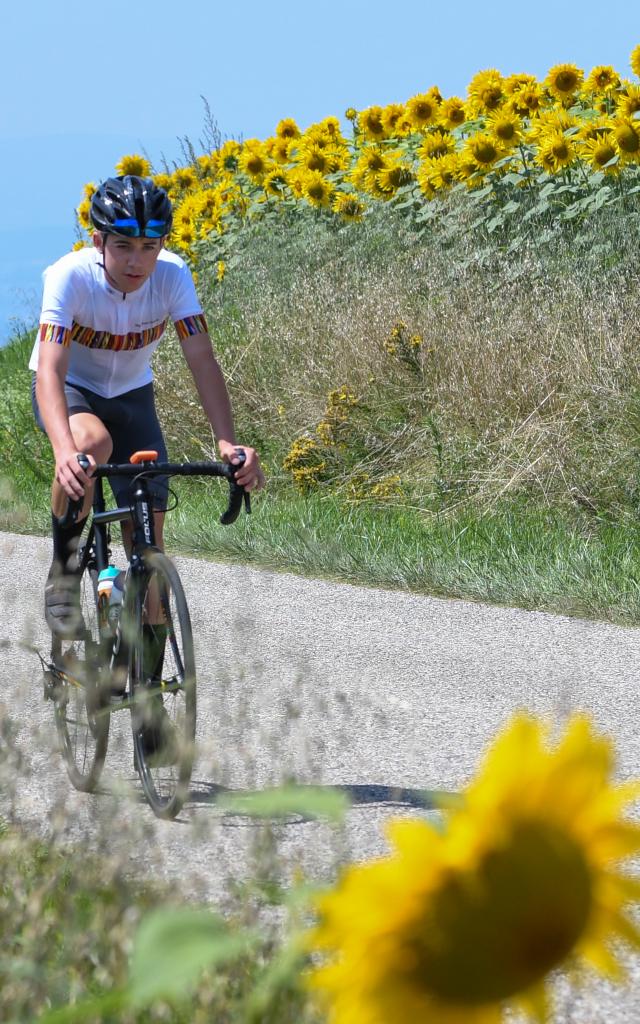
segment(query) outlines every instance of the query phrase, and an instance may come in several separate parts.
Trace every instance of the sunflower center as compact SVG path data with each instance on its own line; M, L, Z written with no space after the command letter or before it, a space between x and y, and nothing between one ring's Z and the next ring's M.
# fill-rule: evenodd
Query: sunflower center
M555 79L555 86L558 91L568 93L573 91L577 88L578 81L577 77L573 71L566 70L558 73Z
M441 999L464 1006L477 1006L507 998L534 985L569 954L587 925L592 903L591 871L582 850L570 836L539 821L517 825L504 844L485 855L473 879L464 881L455 873L444 883L430 904L427 918L422 920L404 950L404 962L415 988L427 990Z
M640 137L636 131L631 127L626 127L616 131L616 139L621 150L630 153L637 153L640 149Z
M562 139L555 142L552 146L552 151L554 156L559 160L564 160L568 158L569 154L569 146L566 140Z
M488 140L483 140L475 143L472 147L472 151L473 155L478 162L482 164L491 164L497 157L497 151L494 145Z
M497 86L485 88L481 93L481 100L485 108L489 110L495 109L500 105L502 98L502 92L501 88Z
M415 103L413 109L414 117L419 121L427 122L431 119L434 113L434 107L426 101Z
M606 142L602 142L595 148L594 156L595 163L602 167L615 157L615 151L613 146Z

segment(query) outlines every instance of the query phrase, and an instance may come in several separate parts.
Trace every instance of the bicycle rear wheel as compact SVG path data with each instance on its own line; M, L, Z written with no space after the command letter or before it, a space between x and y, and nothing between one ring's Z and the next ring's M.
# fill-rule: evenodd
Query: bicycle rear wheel
M135 626L131 638L130 679L131 706L135 762L147 800L156 815L162 818L172 818L178 814L188 794L195 748L196 708L196 676L191 624L186 599L177 570L161 551L143 552L144 571L135 601Z
M110 719L108 694L104 693L103 658L97 608L97 568L90 560L83 569L80 581L80 605L85 626L74 640L63 640L55 635L52 640L52 668L49 694L54 702L55 721L62 753L70 780L76 789L85 792L93 792L100 777L107 751Z

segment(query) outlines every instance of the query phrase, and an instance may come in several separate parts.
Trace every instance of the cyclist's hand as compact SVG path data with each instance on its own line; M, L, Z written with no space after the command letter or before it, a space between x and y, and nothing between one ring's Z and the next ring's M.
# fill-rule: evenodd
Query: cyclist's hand
M86 456L90 463L89 470L85 473L78 461L78 451L68 451L56 456L55 478L70 499L79 499L83 497L86 488L90 482L90 477L96 461L90 456Z
M248 491L257 490L263 487L265 483L265 478L257 452L253 448L243 445L234 445L222 440L219 444L219 448L222 459L232 465L239 465L240 467L235 475L236 481ZM238 447L246 454L244 464L240 466L241 460L238 455Z

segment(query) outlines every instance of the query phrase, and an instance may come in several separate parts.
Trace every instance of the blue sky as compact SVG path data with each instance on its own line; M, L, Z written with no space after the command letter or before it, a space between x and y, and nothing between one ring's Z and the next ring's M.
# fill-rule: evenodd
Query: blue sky
M569 60L588 70L596 64L613 64L622 74L629 74L628 55L640 41L640 7L618 0L562 4L541 0L530 5L512 2L435 4L407 0L402 4L381 4L379 15L371 2L267 3L248 0L237 6L202 0L140 4L115 0L98 7L74 0L59 4L23 0L3 13L3 58L0 64L0 186L4 201L0 237L0 340L7 335L9 317L26 320L37 314L40 273L46 265L69 248L74 238L73 210L85 182L107 177L122 154L144 149L155 164L180 158L179 138L187 136L196 144L202 133L205 95L224 135L249 137L270 135L280 117L292 116L303 126L330 114L341 116L346 107L405 100L437 83L444 95L463 95L474 72L492 66L506 74L524 71L543 77L552 64Z

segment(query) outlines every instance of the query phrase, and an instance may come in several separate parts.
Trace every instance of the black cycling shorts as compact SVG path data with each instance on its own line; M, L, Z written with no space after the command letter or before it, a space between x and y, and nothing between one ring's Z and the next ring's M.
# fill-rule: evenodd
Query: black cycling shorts
M105 398L84 387L66 382L64 389L70 419L75 413L90 413L96 416L106 427L112 439L113 447L109 461L117 463L127 462L136 450L155 450L158 454L158 461L167 461L167 450L155 407L154 394L152 383L111 398ZM118 506L129 506L129 489L132 478L113 476L109 482ZM158 510L166 507L168 490L166 477L158 477L148 481L154 496L154 505ZM34 375L32 386L32 403L37 426L46 433L36 399Z

